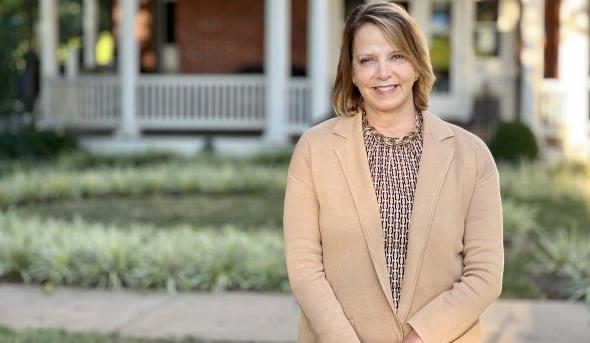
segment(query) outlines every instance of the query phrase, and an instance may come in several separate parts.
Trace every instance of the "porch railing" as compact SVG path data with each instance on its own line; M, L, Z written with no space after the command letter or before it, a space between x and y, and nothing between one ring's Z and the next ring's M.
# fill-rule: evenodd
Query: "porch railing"
M141 129L184 130L263 130L265 121L265 86L264 77L259 75L218 75L214 76L194 75L143 75L138 78L137 91L137 120ZM46 80L44 87L46 94L43 117L43 125L82 128L116 128L121 114L119 81L117 77L112 75L85 75L74 79L61 79ZM287 125L289 133L302 133L310 124L310 93L309 84L306 78L292 78L289 83Z

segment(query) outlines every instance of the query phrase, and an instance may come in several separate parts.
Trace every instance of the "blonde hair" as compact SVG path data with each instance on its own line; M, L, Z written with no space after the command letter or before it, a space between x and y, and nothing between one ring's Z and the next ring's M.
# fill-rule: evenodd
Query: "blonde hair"
M418 79L414 84L412 89L415 108L419 111L425 111L428 106L429 94L436 79L433 72L427 45L416 23L403 7L392 3L361 4L355 8L349 17L344 28L337 73L333 89L332 104L337 116L352 116L362 108L362 97L358 89L352 84L352 48L355 34L361 26L369 23L377 26L390 42L407 55L408 59L418 74Z

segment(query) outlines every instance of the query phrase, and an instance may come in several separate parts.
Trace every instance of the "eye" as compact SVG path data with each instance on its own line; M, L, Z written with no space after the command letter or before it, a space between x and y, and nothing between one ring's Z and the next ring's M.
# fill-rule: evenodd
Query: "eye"
M398 53L399 54L393 54L391 58L393 61L397 61L400 62L404 60L405 59L403 55Z
M369 62L373 59L369 58L362 58L360 61L361 64L364 64Z

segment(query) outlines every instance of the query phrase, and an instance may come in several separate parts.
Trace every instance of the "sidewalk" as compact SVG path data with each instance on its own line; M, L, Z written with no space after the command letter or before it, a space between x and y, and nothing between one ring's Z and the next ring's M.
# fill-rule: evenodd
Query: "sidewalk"
M69 288L58 288L53 294L45 295L38 286L0 284L0 325L15 329L34 328L62 328L72 331L91 331L103 333L119 332L123 335L152 338L194 336L209 340L219 340L241 342L295 342L299 309L292 295L279 294L235 292L229 293L188 293L172 295L153 292L104 291ZM555 301L502 300L493 304L484 314L481 321L486 342L548 342L590 342L590 313L583 304Z

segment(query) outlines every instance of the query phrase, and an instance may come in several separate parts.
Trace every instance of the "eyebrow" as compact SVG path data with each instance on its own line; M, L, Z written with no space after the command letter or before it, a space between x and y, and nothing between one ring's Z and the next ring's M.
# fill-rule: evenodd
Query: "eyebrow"
M356 56L357 58L364 57L371 57L376 55L369 53L360 53ZM403 51L399 50L394 50L396 51L393 51L389 54L403 53Z

